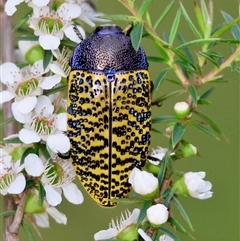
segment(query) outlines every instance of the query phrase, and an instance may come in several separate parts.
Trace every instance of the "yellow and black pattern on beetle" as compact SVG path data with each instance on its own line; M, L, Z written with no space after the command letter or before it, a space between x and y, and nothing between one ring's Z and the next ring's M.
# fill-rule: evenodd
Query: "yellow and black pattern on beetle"
M126 197L130 190L130 185L128 181L129 174L134 167L140 168L144 166L148 151L148 147L150 143L151 113L151 100L150 79L147 71L142 71L132 71L124 73L116 73L114 81L108 82L104 74L94 73L83 71L72 71L69 78L71 82L69 86L68 111L68 135L71 140L71 157L76 171L84 187L95 200L100 204L106 206L114 205L108 200L119 198Z

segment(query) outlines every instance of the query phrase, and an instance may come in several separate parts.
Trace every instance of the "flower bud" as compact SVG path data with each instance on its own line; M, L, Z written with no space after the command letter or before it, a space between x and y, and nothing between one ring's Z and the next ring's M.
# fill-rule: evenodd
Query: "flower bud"
M118 234L117 237L118 239L127 241L138 240L138 235L137 228L136 224L133 224L127 227Z
M33 64L37 61L43 59L43 51L42 47L37 43L39 42L33 41L19 41L18 45L21 52L24 57L27 61L28 63Z
M176 193L181 194L185 196L189 196L200 199L206 199L212 197L212 192L210 191L212 187L212 186L211 182L202 180L205 176L205 172L200 172L196 173L192 172L186 172L183 177L177 180L175 184L174 185L175 190L176 188Z
M186 144L181 150L184 157L189 157L197 154L197 148L191 144Z
M150 198L155 196L157 194L159 187L158 179L151 173L145 171L141 171L137 168L134 168L130 174L129 178L129 182L132 186L134 191L142 196Z
M158 227L162 224L166 222L168 219L169 213L167 209L167 207L162 204L156 204L147 209L147 218L152 225L154 227Z
M43 205L41 206L39 202L39 197L33 193L29 193L29 194L25 203L24 210L27 213L43 213L45 211L45 207Z
M175 104L174 108L174 112L177 118L183 120L181 119L185 119L190 113L190 105L189 107L188 103L184 102L179 102Z

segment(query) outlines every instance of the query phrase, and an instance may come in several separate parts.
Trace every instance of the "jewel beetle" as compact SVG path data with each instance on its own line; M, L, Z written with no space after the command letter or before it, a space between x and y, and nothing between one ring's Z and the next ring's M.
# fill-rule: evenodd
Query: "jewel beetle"
M113 25L103 25L98 27L85 39L76 47L70 59L71 71L68 78L67 134L70 140L71 146L69 154L76 172L83 186L93 199L99 204L103 206L112 206L116 203L110 200L126 197L130 191L131 186L128 182L128 178L131 171L134 167L141 169L144 165L147 158L151 135L151 83L148 70L148 64L145 53L141 46L136 52L132 46L129 34L124 34L120 27Z

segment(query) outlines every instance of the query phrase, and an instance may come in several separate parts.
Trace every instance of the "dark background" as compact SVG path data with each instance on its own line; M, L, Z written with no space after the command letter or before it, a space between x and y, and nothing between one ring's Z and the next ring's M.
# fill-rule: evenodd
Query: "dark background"
M194 226L194 233L191 234L199 241L225 241L223 240L235 241L239 240L239 74L235 72L231 74L230 70L223 71L225 78L230 83L220 84L208 84L201 89L200 93L202 93L211 86L216 87L210 98L212 104L209 106L202 106L198 109L207 114L217 122L229 140L225 141L222 137L219 141L210 136L192 128L189 128L185 138L197 147L202 157L194 157L180 160L175 166L175 169L185 172L190 171L206 171L207 175L206 180L212 181L213 187L213 198L206 200L200 200L181 197L180 200L188 213ZM127 208L132 211L133 206L126 205L122 204L114 208L101 208L83 191L85 200L83 204L76 206L71 204L64 200L60 207L61 211L66 214L68 218L68 222L66 226L57 224L52 220L50 229L40 229L45 241L55 240L62 241L70 240L73 241L92 241L94 233L102 229L107 229L110 219L120 215L121 211ZM214 27L224 21L219 10L223 10L228 13L235 19L238 15L238 4L237 0L219 0L214 2ZM127 10L123 8L117 0L98 0L98 11L108 14L128 14ZM172 110L175 102L185 100L186 96L179 96L169 100L160 108L153 108L153 116L159 116L169 114L173 114ZM167 17L157 30L160 36L164 30L168 34L179 4L177 0L174 6ZM163 10L169 1L163 0L155 0L150 9L151 14L154 22ZM180 31L184 38L190 40L194 38L182 15L181 20ZM164 147L167 146L167 140L162 136L154 133L152 141L152 147L160 146ZM153 82L161 70L167 66L150 63L150 72ZM142 44L148 55L156 55L158 54L150 40L143 40ZM177 87L166 82L160 87L159 94L162 95L170 92ZM189 0L182 1L190 16L194 19L193 1ZM221 44L218 48L226 57L230 52L230 46ZM186 228L190 232L184 221L176 211L175 216ZM177 233L182 240L187 241L192 239ZM25 234L21 230L21 240L27 240ZM126 22L117 22L120 26L125 27ZM165 129L165 125L160 125L159 129ZM230 34L223 37L231 38ZM80 188L81 186L80 182L76 181ZM174 74L169 76L175 78ZM178 45L177 40L174 45ZM136 1L138 4L142 1Z

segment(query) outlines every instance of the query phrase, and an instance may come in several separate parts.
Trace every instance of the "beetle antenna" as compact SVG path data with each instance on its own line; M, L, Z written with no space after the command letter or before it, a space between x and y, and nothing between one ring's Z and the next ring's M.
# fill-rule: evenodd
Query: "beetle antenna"
M74 23L73 28L73 29L76 34L81 41L83 40L83 37L76 25Z

